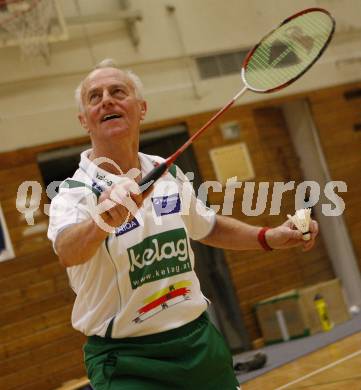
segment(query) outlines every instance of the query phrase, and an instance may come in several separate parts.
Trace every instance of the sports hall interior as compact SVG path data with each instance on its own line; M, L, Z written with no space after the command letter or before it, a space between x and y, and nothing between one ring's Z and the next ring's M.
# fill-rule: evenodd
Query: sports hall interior
M243 389L360 389L361 318L357 313L361 305L361 21L361 2L357 0L225 0L41 0L52 4L43 48L38 53L25 53L20 41L26 39L0 25L0 202L3 228L8 246L0 263L0 388L4 390L26 390L79 389L87 384L82 350L86 337L73 329L70 320L74 294L69 285L65 270L60 264L47 237L49 199L45 186L66 172L66 163L74 171L74 158L89 145L89 138L78 122L74 91L82 79L104 58L113 58L121 68L133 70L143 81L148 110L141 132L143 145L157 152L165 138L169 144L168 153L177 148L180 140L193 134L243 87L240 72L244 56L261 38L288 16L308 7L326 8L336 19L336 30L329 47L315 65L295 83L278 92L265 94L248 91L192 145L190 158L200 181L220 181L211 151L241 143L246 148L251 174L235 161L226 165L233 172L245 172L244 182L254 182L253 210L260 183L270 183L266 207L262 212L247 213L243 202L245 185L236 189L231 216L251 224L261 226L277 226L295 211L295 197L297 185L306 181L318 182L320 190L320 198L312 207L314 217L320 224L320 233L315 248L307 253L297 248L280 251L225 251L204 253L198 249L206 264L201 270L208 293L216 303L212 314L219 327L225 331L236 361L244 352L249 356L265 345L255 310L257 303L286 292L338 279L349 315L358 325L352 333L247 381L241 379ZM332 217L324 215L324 205L335 206L325 188L329 181L346 183L334 190L345 204L342 214ZM284 193L279 213L271 212L271 191L275 182L294 183L294 188ZM32 202L30 189L25 200L19 194L19 187L29 181L40 183L41 196ZM209 189L207 202L222 207L225 191L224 185L220 190ZM219 280L210 274L212 266L223 275ZM0 15L9 12L1 1ZM52 162L65 169L54 172Z

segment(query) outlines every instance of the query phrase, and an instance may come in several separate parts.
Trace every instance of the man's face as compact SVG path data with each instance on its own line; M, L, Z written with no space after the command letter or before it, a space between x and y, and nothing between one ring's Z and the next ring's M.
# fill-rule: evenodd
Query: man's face
M90 74L84 83L82 91L82 100L84 108L83 112L79 113L79 119L82 125L91 135L93 142L108 142L115 137L130 137L136 140L138 138L140 122L144 118L146 111L146 102L137 98L133 84L122 71L112 68L105 68L96 70Z

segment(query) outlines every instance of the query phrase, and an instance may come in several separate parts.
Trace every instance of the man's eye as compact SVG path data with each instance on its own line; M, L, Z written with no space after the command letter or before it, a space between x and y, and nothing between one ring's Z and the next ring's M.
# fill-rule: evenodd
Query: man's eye
M121 97L125 97L127 94L125 90L120 88L117 88L113 90L113 95Z
M89 99L90 103L95 103L100 100L100 94L98 93L94 93L90 95Z

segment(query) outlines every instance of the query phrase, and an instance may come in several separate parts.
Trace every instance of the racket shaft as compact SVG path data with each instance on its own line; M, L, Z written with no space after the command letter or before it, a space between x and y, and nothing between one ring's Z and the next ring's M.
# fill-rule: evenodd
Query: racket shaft
M241 90L220 110L204 125L179 148L176 152L166 159L166 161L156 167L151 171L139 182L139 186L142 193L152 185L155 181L161 177L164 173L174 162L183 151L196 139L220 116L233 105L235 101L247 91L247 86L246 86Z
M168 163L168 166L170 166L186 148L188 148L190 144L200 136L210 125L214 123L216 119L220 116L233 105L235 101L247 91L247 86L246 86L236 94L228 103L211 118L194 134L172 155L167 159Z
M158 179L162 176L169 166L166 161L165 161L153 169L144 177L143 177L139 183L139 185L141 192L143 192L147 189Z

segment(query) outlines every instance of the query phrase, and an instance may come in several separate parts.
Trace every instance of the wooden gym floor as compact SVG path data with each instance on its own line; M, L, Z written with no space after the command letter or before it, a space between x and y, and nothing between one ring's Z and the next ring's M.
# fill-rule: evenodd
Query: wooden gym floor
M242 390L302 390L361 390L361 332L339 341L290 363L269 372L251 381L242 384Z

